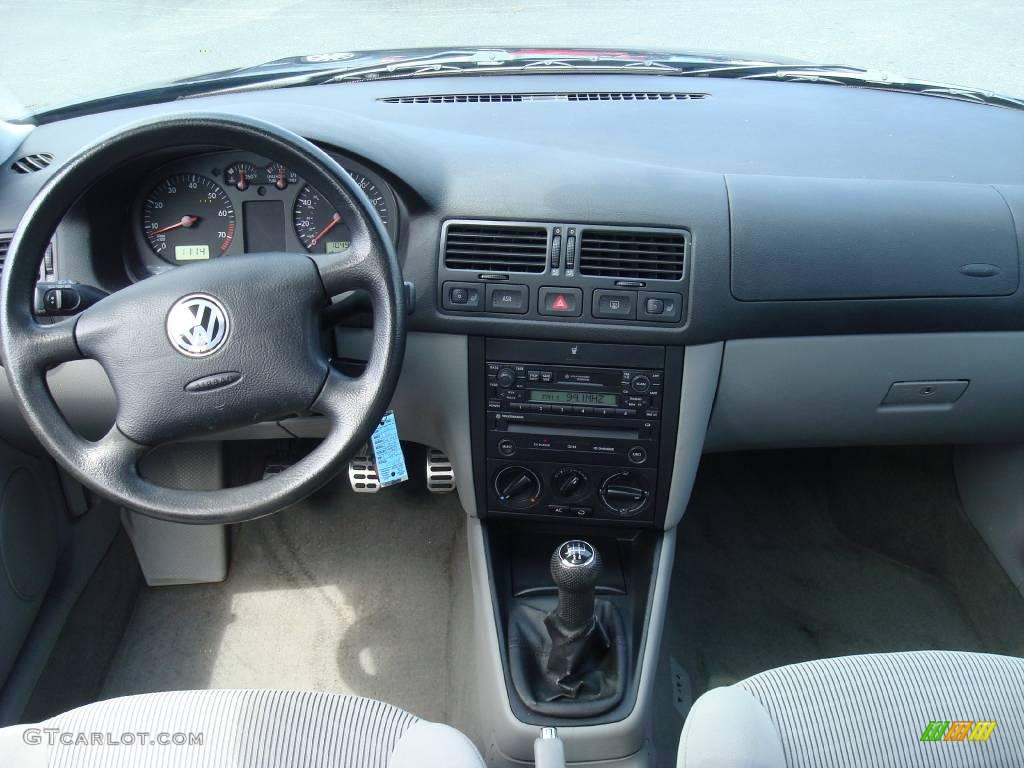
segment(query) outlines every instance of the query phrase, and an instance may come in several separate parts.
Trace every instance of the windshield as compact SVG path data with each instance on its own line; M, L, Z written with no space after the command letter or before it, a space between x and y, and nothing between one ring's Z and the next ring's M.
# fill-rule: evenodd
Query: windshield
M650 49L690 52L715 51L772 61L797 59L814 63L851 65L891 74L1024 97L1024 4L1016 0L959 3L815 0L745 3L732 7L717 0L630 2L599 0L554 3L531 0L492 4L449 0L360 0L341 3L330 0L215 2L204 0L59 0L49 3L0 0L4 50L0 60L0 117L23 117L51 108L210 72L252 66L275 59L360 50L436 47L533 46Z

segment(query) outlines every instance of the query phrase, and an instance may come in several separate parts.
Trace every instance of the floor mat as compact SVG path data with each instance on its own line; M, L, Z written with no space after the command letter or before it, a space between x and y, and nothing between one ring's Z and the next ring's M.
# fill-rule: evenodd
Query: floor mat
M869 450L788 451L707 456L702 463L692 499L680 528L669 612L660 670L656 730L660 764L671 765L688 701L707 690L777 666L830 656L916 649L957 649L1024 655L1024 603L961 511L948 452L940 450L873 449ZM686 677L682 685L671 686L674 660Z
M145 588L102 691L105 697L161 690L248 687L327 690L382 699L428 719L444 721L447 715L448 661L452 559L464 555L454 544L465 517L455 495L433 495L402 485L373 494L354 494L339 481L300 504L271 517L240 526L233 547L229 578L222 584Z

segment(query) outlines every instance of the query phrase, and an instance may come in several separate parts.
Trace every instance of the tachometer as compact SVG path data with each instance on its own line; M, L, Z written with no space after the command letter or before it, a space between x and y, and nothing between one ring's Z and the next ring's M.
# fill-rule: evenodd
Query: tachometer
M207 259L222 255L230 247L235 231L235 213L230 200L222 188L210 179L198 174L187 173L172 176L158 184L146 197L142 206L142 227L144 236L154 252L171 263L178 263Z
M307 251L317 253L335 253L347 249L350 243L350 232L338 213L310 185L305 185L300 191L293 210L293 220L297 236L303 244ZM350 172L350 175L367 196L384 225L388 227L392 216L385 195L365 176L357 172Z

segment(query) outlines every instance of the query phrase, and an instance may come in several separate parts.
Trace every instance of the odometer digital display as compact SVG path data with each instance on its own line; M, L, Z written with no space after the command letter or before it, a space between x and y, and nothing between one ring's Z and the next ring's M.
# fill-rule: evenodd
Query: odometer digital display
M530 402L582 405L592 405L613 406L617 405L617 395L608 393L596 393L573 391L529 390L529 398Z
M194 260L206 260L210 258L210 253L208 245L186 245L184 246L175 246L175 260L179 261Z

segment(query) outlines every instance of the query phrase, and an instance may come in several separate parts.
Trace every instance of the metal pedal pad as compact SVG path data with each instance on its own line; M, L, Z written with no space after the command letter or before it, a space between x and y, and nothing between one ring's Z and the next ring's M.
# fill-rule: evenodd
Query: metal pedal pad
M435 493L448 493L456 489L456 483L454 469L451 462L445 453L438 449L428 447L426 454L426 483L429 491Z
M377 493L380 489L379 479L376 464L368 445L364 445L350 461L348 467L348 475L350 484L353 490L358 493Z

